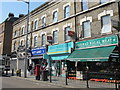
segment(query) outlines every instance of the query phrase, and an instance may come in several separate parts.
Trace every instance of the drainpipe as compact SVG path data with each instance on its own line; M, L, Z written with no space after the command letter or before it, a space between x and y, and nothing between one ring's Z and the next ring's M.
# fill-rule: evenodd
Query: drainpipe
M119 43L118 41L118 47L119 59L118 58L119 61L117 62L120 62L120 31L119 29L118 31L118 39ZM120 22L120 1L118 1L118 8L119 20ZM119 82L118 85L118 90L119 90L120 84ZM118 28L120 29L120 27ZM116 87L117 87L117 86L116 85ZM117 89L116 88L116 90L117 90Z
M75 41L77 41L79 37L79 31L77 29L77 24L76 11L76 0L74 0L74 9L75 21Z

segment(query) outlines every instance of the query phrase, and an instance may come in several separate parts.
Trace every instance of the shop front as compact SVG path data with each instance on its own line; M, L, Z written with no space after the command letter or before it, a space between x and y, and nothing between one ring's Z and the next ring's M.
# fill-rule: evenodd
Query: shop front
M52 71L52 75L55 76L60 76L65 77L65 70L67 70L67 67L66 58L68 58L68 57L71 53L72 48L74 48L74 43L72 42L67 42L69 43L65 43L56 45L48 46L48 51L47 55L49 56L49 60L51 63Z
M90 70L88 71L95 72L105 72L114 70L114 68L120 68L119 66L120 66L120 65L117 65L118 63L120 64L119 60L117 59L119 59L118 48L119 48L118 45L118 36L117 35L106 37L95 39L85 41L77 42L75 44L75 51L71 52L73 53L66 59L72 62L74 62L73 66L70 66L75 68L72 70L76 71L76 78L77 76L80 80L81 78L81 73L85 71L87 67ZM116 67L117 66L119 67Z
M30 67L32 64L33 69L35 69L35 67L37 64L41 65L45 62L47 61L44 59L43 60L43 55L46 54L46 47L39 47L35 48L32 48L31 52L32 54L31 60L29 62Z

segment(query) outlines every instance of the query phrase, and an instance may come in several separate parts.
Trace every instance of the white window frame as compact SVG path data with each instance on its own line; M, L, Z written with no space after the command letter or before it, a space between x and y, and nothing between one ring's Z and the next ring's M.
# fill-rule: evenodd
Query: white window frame
M66 5L64 8L64 18L66 18L70 17L70 5ZM69 7L69 14L68 16L68 12L66 12L66 8Z
M102 23L101 28L101 34L107 33L106 34L112 33L112 28L111 21L111 16L110 15L106 15L101 17L101 25ZM108 25L110 29L108 30L110 31L105 31L103 30L107 30L103 28L107 26L105 25L103 25L103 20L102 22L103 19L102 18L108 16L110 17L109 20L110 18L110 23Z
M82 11L88 10L89 8L89 0L87 0L88 6L87 10L86 8L85 10L84 7L83 3L84 5L83 1L85 0L81 0L81 5Z
M46 25L46 14L41 17L42 27L45 27ZM43 24L43 18L45 18L45 22Z
M29 22L28 29L28 33L31 32L31 22Z
M14 32L14 37L17 37L17 31Z
M59 29L58 28L54 28L52 31L53 38L53 42L54 44L58 44L59 38ZM54 35L53 35L56 30L58 32L57 41L58 42L54 42Z
M98 14L98 20L101 20L101 17L109 14L112 18L113 14L113 10L104 10L104 11Z
M80 24L81 26L83 22L88 21L92 22L93 20L92 21L92 16L87 17L86 15L85 17L80 20Z
M91 24L90 20L89 20L82 22L83 35L83 38L90 38L91 36ZM85 36L85 35L84 32L85 34L84 23L85 23L88 22L90 23L89 36Z
M71 23L67 24L64 26L63 25L64 35L64 41L67 42L71 41L71 37L66 34L65 33L66 28L69 27L70 27L70 31L72 27L72 23L70 24ZM70 40L66 40L66 36L70 37Z
M20 42L20 46L24 46L24 39L21 39ZM21 43L23 40L23 45L21 45Z
M24 35L25 33L25 26L24 24L21 28L21 35ZM24 29L23 30L23 28L24 28Z
M13 49L15 52L16 48L16 43L18 42L14 41L13 45Z
M35 19L34 22L34 30L37 30L38 28L38 19ZM36 24L36 22L37 22L37 23Z
M57 22L58 20L58 10L57 10L53 12L52 11L53 19L53 23ZM56 12L57 14L56 18L55 16L54 18Z
M38 40L38 36L37 36L38 35L34 36L34 47L37 47ZM36 41L35 42L35 38L36 36Z
M46 44L46 40L47 40L46 36L46 32L43 32L40 34L41 38L41 46L45 46ZM44 42L42 36L45 35L45 40ZM44 43L45 41L45 45Z
M101 2L101 0L100 1L100 4L108 3L110 0L103 2Z

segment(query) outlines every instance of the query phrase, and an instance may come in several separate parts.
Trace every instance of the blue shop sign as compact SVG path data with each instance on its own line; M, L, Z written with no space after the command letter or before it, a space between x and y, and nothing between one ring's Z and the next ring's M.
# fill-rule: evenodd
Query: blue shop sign
M46 47L41 47L37 48L33 48L31 51L33 56L34 55L41 55L46 54Z

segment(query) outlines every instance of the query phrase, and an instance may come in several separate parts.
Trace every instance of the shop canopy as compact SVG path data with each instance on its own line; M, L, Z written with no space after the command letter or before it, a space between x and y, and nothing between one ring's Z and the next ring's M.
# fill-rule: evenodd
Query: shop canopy
M67 59L67 60L74 61L88 62L89 61L108 61L109 57L111 53L115 48L117 46L110 46L106 47L92 48L87 49L75 50Z

